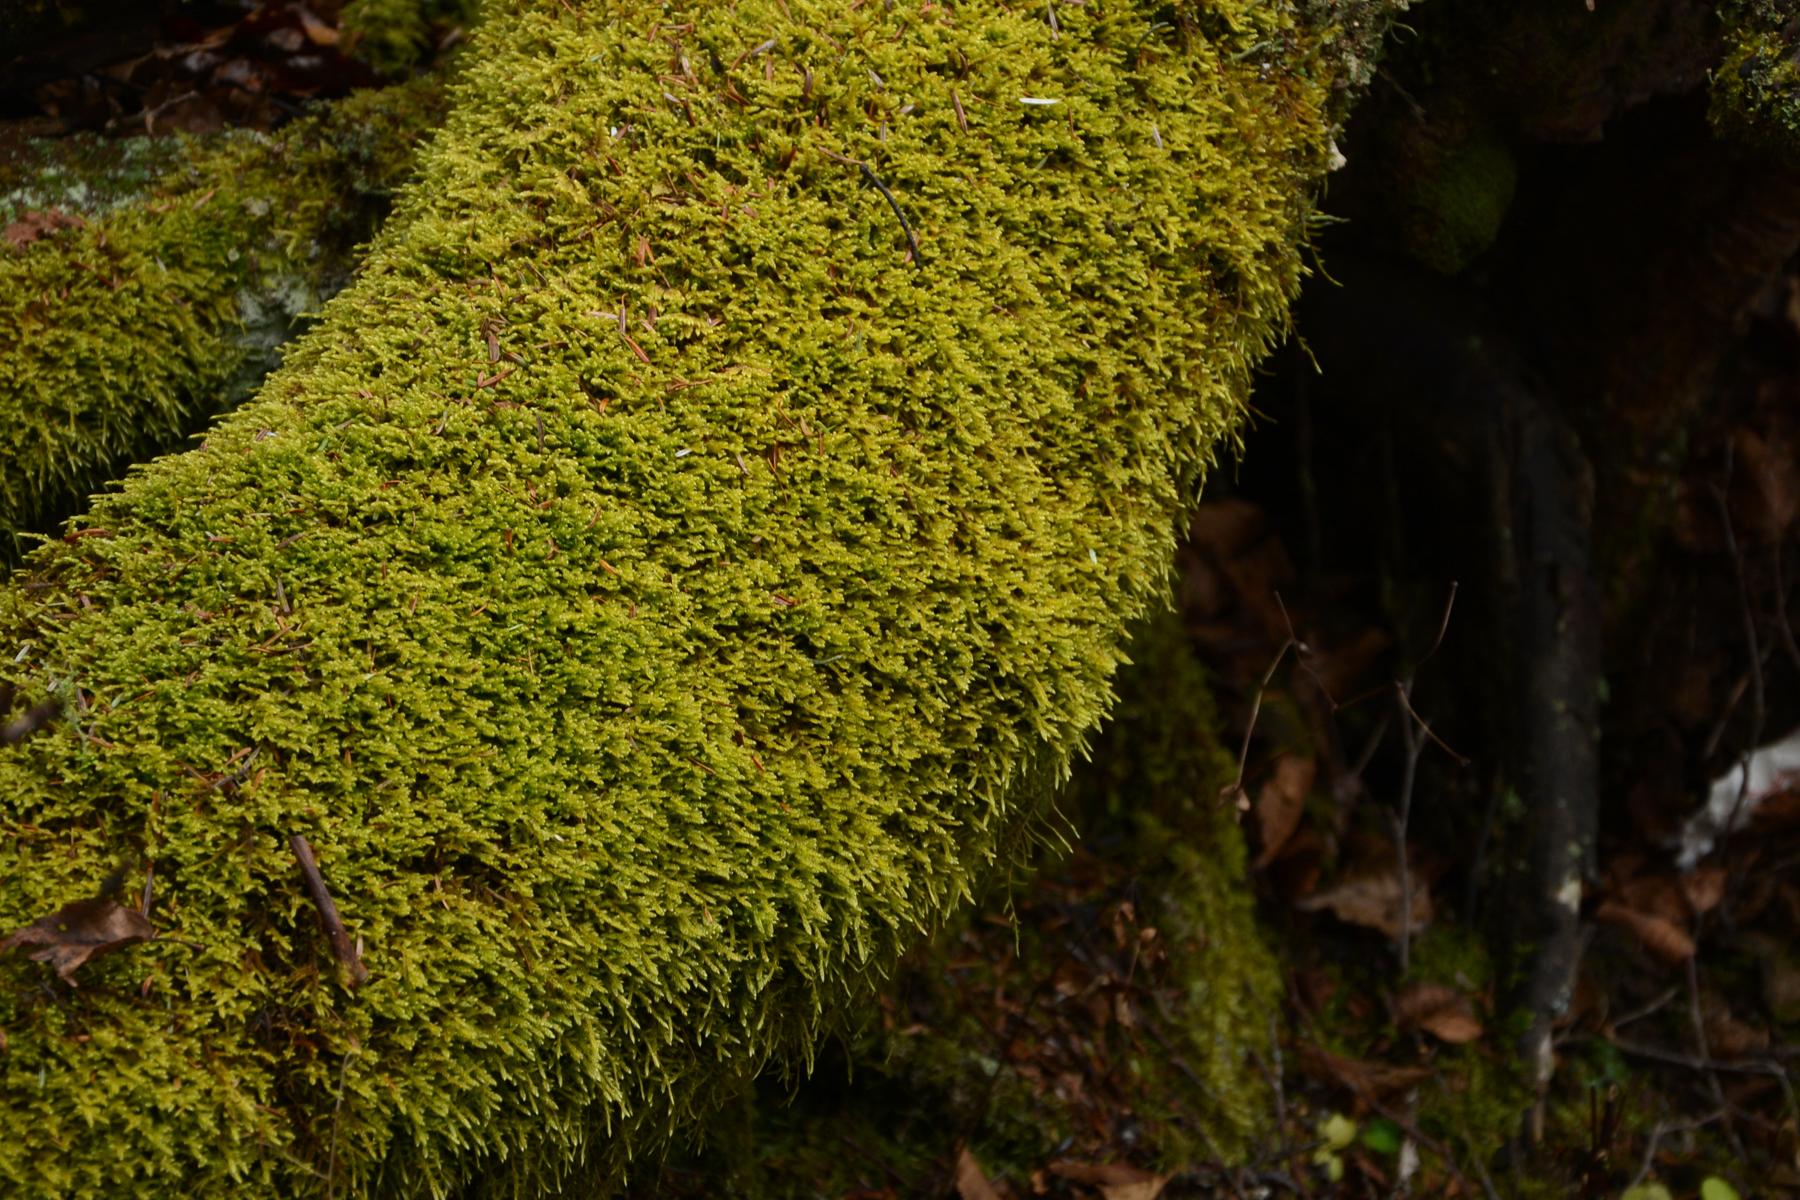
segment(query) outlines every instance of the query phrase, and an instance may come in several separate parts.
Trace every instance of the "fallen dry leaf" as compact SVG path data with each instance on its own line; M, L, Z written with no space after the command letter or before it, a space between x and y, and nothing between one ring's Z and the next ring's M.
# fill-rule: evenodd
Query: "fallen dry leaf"
M333 26L321 20L302 7L297 12L301 27L307 39L315 45L324 46L337 46L339 39L338 30Z
M1403 1091L1431 1078L1434 1073L1427 1067L1401 1067L1383 1063L1349 1059L1335 1054L1315 1044L1302 1042L1299 1047L1303 1069L1313 1078L1322 1082L1339 1084L1357 1095L1381 1099Z
M154 928L142 914L103 897L73 902L31 924L15 930L0 941L0 953L23 945L37 947L28 953L31 959L52 965L61 979L73 984L72 974L90 959L117 949L154 937Z
M1295 906L1303 911L1327 910L1344 922L1380 931L1393 940L1400 936L1402 907L1400 879L1394 870L1350 878L1330 889L1295 900ZM1432 918L1433 910L1428 887L1415 875L1411 881L1410 931L1416 934L1427 926Z
M1108 1163L1094 1164L1065 1161L1051 1163L1049 1170L1052 1174L1073 1182L1097 1187L1106 1200L1156 1200L1166 1185L1169 1177L1123 1163Z
M1703 915L1716 907L1724 897L1727 874L1723 866L1709 865L1696 868L1680 877L1680 884L1688 904L1696 916Z
M1273 862L1298 826L1316 775L1316 764L1314 758L1283 754L1277 759L1272 776L1259 790L1255 805L1261 840L1261 850L1255 864L1259 870Z
M1433 984L1415 984L1403 990L1396 999L1396 1019L1401 1028L1418 1028L1449 1044L1465 1044L1479 1038L1484 1031L1467 997L1454 988Z
M1189 539L1194 546L1223 560L1233 558L1264 538L1269 532L1270 525L1267 515L1259 506L1243 499L1225 498L1204 502L1196 508L1190 520Z
M1769 1047L1770 1039L1767 1031L1740 1019L1731 1011L1728 1001L1718 995L1709 995L1703 1005L1703 1018L1708 1051L1714 1057L1725 1060L1734 1060L1761 1053Z
M1686 880L1668 871L1654 871L1635 875L1606 890L1606 897L1627 908L1685 927L1692 911Z
M1741 427L1734 431L1731 441L1736 468L1732 477L1732 510L1740 528L1747 527L1766 540L1777 540L1791 526L1800 507L1800 480L1796 479L1793 456L1789 447L1774 445L1754 430Z
M1356 692L1375 663L1392 645L1392 637L1380 629L1371 627L1342 643L1313 653L1306 663L1318 686L1334 701L1345 700Z
M1665 917L1646 913L1610 899L1602 902L1595 910L1595 919L1629 930L1650 950L1659 957L1671 963L1681 963L1692 957L1696 948L1693 939L1681 926Z
M1245 614L1255 619L1263 634L1278 642L1287 636L1287 615L1276 598L1276 592L1295 577L1293 564L1267 516L1260 507L1240 499L1226 499L1202 504L1191 520L1189 532L1192 547L1218 570Z
M959 1153L955 1170L954 1185L960 1200L1001 1200L1000 1194L988 1180L983 1169L973 1154L965 1146Z
M59 229L79 227L84 224L81 218L55 209L26 211L18 220L6 226L3 236L14 250L20 250L44 236Z
M1800 960L1782 953L1774 953L1764 959L1763 984L1764 1000L1775 1019L1785 1023L1800 1021Z
M1104 1200L1157 1200L1167 1183L1167 1177L1158 1175L1136 1182L1107 1185L1101 1185L1099 1189Z

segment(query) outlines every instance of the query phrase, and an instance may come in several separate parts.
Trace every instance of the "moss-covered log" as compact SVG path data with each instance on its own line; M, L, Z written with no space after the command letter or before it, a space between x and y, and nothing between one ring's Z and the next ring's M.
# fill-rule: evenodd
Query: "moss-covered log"
M1255 921L1237 809L1228 799L1236 762L1220 745L1206 677L1178 617L1164 612L1132 640L1133 665L1121 675L1119 710L1057 804L1081 848L1053 843L1035 880L999 879L982 902L937 938L907 956L881 998L804 1084L773 1076L696 1133L703 1147L634 1183L633 1196L742 1198L940 1194L965 1144L992 1177L1022 1182L1051 1161L1081 1160L1125 1126L1135 1165L1175 1174L1205 1164L1249 1158L1277 1106L1266 1081L1280 977Z
M409 173L417 143L442 117L442 82L422 80L356 94L269 136L242 133L169 151L136 143L89 145L87 158L103 158L100 176L124 181L116 188L96 184L59 146L45 148L41 165L18 161L7 168L6 218L45 235L0 248L0 337L9 347L10 369L0 375L0 564L11 561L21 532L43 530L134 461L171 449L207 417L248 394L270 369L295 323L349 279L355 245L370 236L391 195Z
M538 1194L579 1179L595 1187L776 1055L805 1055L823 1024L975 886L1104 714L1130 625L1163 595L1178 513L1241 411L1251 368L1287 319L1311 186L1326 166L1343 31L1273 3L1059 5L1026 11L750 0L735 5L555 2L493 13L476 36L451 117L361 274L261 392L192 451L142 468L0 592L0 675L12 707L59 718L0 754L0 925L18 926L110 886L141 902L162 935L79 967L69 987L16 955L0 963L0 1184L20 1196ZM292 850L309 841L349 936L335 963Z

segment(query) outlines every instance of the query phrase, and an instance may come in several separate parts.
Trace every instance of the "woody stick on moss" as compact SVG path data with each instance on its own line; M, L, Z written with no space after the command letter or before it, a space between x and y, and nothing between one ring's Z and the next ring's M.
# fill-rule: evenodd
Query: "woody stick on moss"
M450 118L361 273L259 394L192 451L142 468L0 591L0 677L24 705L61 695L79 716L0 753L0 924L21 925L85 892L100 862L155 861L161 926L203 949L152 941L87 967L79 990L47 992L33 963L0 962L0 1098L19 1132L0 1147L0 1181L19 1195L523 1195L616 1182L623 1165L712 1108L772 1056L802 1058L835 1013L974 889L1107 710L1129 627L1163 596L1178 516L1218 444L1236 430L1251 369L1286 321L1311 186L1328 161L1336 60L1322 31L1277 4L1067 6L1055 31L1038 14L764 0L677 9L618 1L515 5L477 31ZM365 987L341 989L292 875L295 832L331 862L331 895L371 969ZM865 161L903 202L932 269L914 270L882 198L824 152ZM235 787L204 784L255 751Z

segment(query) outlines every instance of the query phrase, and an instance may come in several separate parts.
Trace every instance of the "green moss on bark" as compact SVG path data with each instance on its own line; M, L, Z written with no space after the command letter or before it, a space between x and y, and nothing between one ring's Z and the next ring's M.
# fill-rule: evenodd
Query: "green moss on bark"
M12 176L8 207L53 209L84 221L18 248L0 247L0 340L10 347L11 368L0 376L0 562L10 561L22 532L43 529L135 460L170 449L207 417L252 391L299 320L348 279L351 247L371 234L376 217L410 170L415 144L441 117L442 83L425 80L353 96L270 137L243 134L174 151L120 151L98 166L99 184L85 182L93 152L71 164L67 154L50 151Z
M0 925L20 924L88 893L119 863L135 887L153 867L160 939L92 963L71 991L16 957L0 963L0 1103L10 1116L0 1178L18 1196L537 1194L559 1186L596 1188L777 1054L805 1055L826 1018L973 891L1041 793L1107 711L1128 628L1164 595L1178 516L1217 446L1237 429L1251 370L1287 320L1310 190L1329 158L1331 62L1280 6L1057 5L1055 14L779 0L679 7L616 2L519 4L482 24L452 116L363 271L260 393L191 452L148 464L0 592L0 675L19 705L57 699L64 719L0 756ZM287 847L307 835L372 974L359 990L341 987ZM1282 54L1259 60L1210 27L1278 29Z

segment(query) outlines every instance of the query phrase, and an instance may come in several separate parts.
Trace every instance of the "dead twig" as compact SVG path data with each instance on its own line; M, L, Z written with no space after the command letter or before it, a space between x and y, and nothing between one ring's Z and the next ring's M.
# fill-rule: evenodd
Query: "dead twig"
M1411 693L1418 670L1433 658L1443 643L1452 615L1459 584L1452 580L1434 643L1406 680L1396 680L1394 687L1404 718L1400 724L1405 754L1401 787L1394 815L1396 860L1400 893L1400 936L1398 940L1399 964L1403 974L1409 969L1412 928L1412 884L1407 853L1407 839L1418 764L1427 744L1436 744L1456 761L1459 767L1467 767L1469 760L1453 750L1439 738L1411 703Z
M297 860L309 895L318 911L322 926L331 944L333 955L347 974L350 986L359 986L367 980L368 972L350 938L329 892L310 845L302 834L295 833L290 836L290 845Z
M1677 986L1671 986L1648 1002L1611 1021L1610 1025L1613 1030L1646 1018L1658 1012L1677 997L1681 989Z
M821 153L834 160L857 168L862 176L880 192L900 224L907 239L912 261L916 269L923 269L923 260L918 238L890 188L876 174L866 161L855 159L821 148Z
M1776 586L1776 608L1777 628L1783 646L1791 663L1800 671L1800 644L1796 640L1788 614L1788 591L1785 580L1781 539L1776 539L1773 550L1773 562Z
M1735 1061L1720 1060L1615 1037L1605 1038L1607 1043L1624 1055L1666 1065L1695 1071L1725 1074L1759 1075L1776 1078L1784 1073L1778 1063L1758 1059Z
M1698 978L1698 969L1695 956L1689 956L1686 963L1687 985L1691 1020L1701 1060L1710 1064L1711 1056L1702 1008ZM1717 1072L1710 1065L1701 1068L1715 1103L1723 1112L1723 1127L1728 1143L1740 1161L1746 1159L1746 1150L1740 1139Z
M1720 1119L1725 1114L1721 1110L1710 1115L1696 1120L1682 1121L1659 1120L1650 1130L1644 1155L1636 1172L1626 1190L1628 1194L1647 1178L1654 1165L1655 1154L1663 1137L1669 1134L1696 1131Z
M1282 645L1261 680L1254 695L1251 710L1241 744L1235 779L1226 791L1241 808L1247 803L1246 794L1243 787L1248 755L1265 693L1274 676L1290 650L1301 646L1291 635Z
M1727 833L1735 828L1740 811L1747 798L1750 774L1749 769L1750 758L1762 738L1766 722L1766 698L1763 665L1764 656L1745 568L1744 557L1736 536L1725 487L1715 483L1711 488L1712 497L1718 509L1726 546L1731 558L1748 654L1751 704L1751 727L1742 756L1742 777L1731 815L1724 827ZM1729 483L1733 463L1728 445L1725 472Z
M922 269L923 265L918 239L892 192L866 163L859 163L860 170L865 179L878 189L899 221L908 240L915 269Z
M1407 848L1407 838L1418 763L1427 742L1419 734L1419 724L1407 694L1411 683L1397 681L1395 686L1401 707L1409 719L1401 721L1401 733L1405 752L1401 785L1393 815L1396 864L1400 893L1398 951L1400 970L1403 976L1410 967L1410 945L1412 933L1412 883Z

